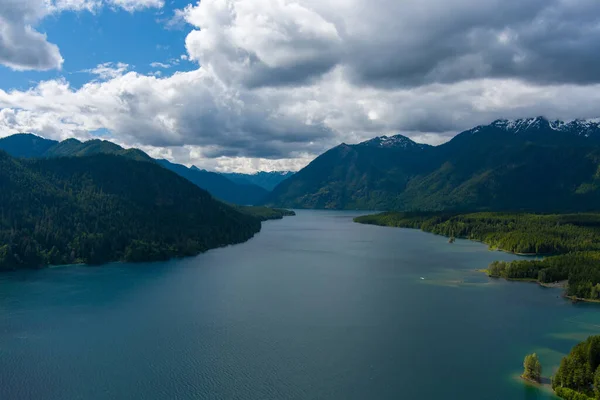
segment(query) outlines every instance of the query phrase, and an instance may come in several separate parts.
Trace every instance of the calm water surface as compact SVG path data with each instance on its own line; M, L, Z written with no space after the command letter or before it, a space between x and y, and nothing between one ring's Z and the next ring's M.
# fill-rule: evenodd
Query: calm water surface
M540 355L546 374L557 366L562 354L587 335L600 333L600 307L585 305L573 305L559 298L560 291L535 285L491 280L474 270L496 259L515 259L512 255L488 251L484 245L462 240L450 245L445 238L417 231L352 224L355 213L300 211L297 217L265 223L262 232L246 244L215 250L194 258L149 264L116 264L100 267L75 266L0 275L0 399L444 399L552 399L550 394L525 385L517 379L525 353L536 351Z

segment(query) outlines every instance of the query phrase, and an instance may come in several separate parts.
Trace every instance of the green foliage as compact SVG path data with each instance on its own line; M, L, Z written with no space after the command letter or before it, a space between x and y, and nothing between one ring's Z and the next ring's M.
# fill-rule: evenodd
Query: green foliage
M591 336L584 342L577 344L566 357L562 359L558 370L552 381L552 386L558 396L564 399L587 399L600 398L600 336Z
M527 355L524 360L524 370L523 377L537 382L541 382L542 373L542 369L541 364L538 357L536 353L532 353L534 354Z
M85 157L17 160L0 151L0 269L35 268L51 264L89 263L94 264L120 260L129 261L150 261L192 255L212 248L245 241L260 230L260 221L213 199L211 195L183 178L153 163L136 161L119 156L99 155Z
M262 206L232 206L237 210L242 213L255 217L262 221L270 220L281 219L286 216L296 216L295 212L290 210L282 209L271 208Z
M600 251L600 214L537 214L515 213L491 213L485 212L465 214L433 213L409 213L390 212L359 217L355 219L356 222L369 224L420 229L432 233L481 241L487 244L492 248L516 253L531 254L555 254L579 251Z
M567 400L593 400L599 398L597 397L593 398L586 395L573 390L568 388L558 387L559 388L555 388L555 394L561 398Z
M452 237L459 237L485 242L492 248L518 253L554 255L543 259L529 260L518 260L510 262L496 261L489 265L488 272L489 276L511 279L531 280L546 283L568 280L567 295L585 299L600 300L600 214L570 214L552 215L505 213L475 213L467 214L421 213L400 213L390 212L359 217L354 220L360 223L421 229L425 231Z

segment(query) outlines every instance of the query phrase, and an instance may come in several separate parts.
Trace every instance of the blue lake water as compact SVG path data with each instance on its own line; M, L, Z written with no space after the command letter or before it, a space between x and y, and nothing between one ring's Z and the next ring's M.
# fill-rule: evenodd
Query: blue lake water
M552 399L552 394L526 385L517 379L525 353L538 352L547 376L556 367L562 355L589 334L600 334L600 306L580 304L574 305L560 298L560 290L490 279L475 271L498 259L515 259L513 255L488 251L485 245L462 240L450 245L446 238L417 231L354 224L352 212L299 211L297 216L265 223L262 232L245 244L214 250L193 258L148 264L113 264L100 267L75 266L0 274L0 399L436 399Z

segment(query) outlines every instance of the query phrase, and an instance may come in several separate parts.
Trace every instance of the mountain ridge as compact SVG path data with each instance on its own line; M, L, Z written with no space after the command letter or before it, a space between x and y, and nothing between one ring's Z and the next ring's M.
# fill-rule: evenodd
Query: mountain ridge
M261 187L271 192L276 186L294 174L294 172L288 171L272 171L268 172L264 171L260 171L252 174L234 173L220 173L220 174L233 181L239 184L253 184Z
M206 190L215 197L226 202L244 205L253 205L260 202L269 192L256 185L251 184L243 185L237 184L217 173L201 170L197 168L189 168L183 165L172 163L166 160L155 160L143 151L136 148L124 148L110 141L98 139L94 139L83 142L73 138L59 142L29 133L19 133L0 139L0 150L4 150L15 157L32 158L80 157L98 154L111 154L121 156L138 161L155 162L189 180L199 187Z
M460 133L446 143L436 146L415 146L401 135L394 136L395 140L409 145L382 147L380 137L353 145L341 144L325 152L306 167L278 186L265 200L265 204L279 207L390 210L512 210L548 211L572 209L579 210L597 209L595 201L600 201L600 125L595 121L552 122L542 117L517 120L497 120L488 125L481 125Z

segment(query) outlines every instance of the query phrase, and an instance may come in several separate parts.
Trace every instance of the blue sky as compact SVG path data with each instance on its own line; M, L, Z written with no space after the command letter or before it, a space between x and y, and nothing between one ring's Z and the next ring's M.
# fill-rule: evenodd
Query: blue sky
M182 9L190 2L186 0L167 1L162 9L149 9L138 12L129 12L119 8L103 8L93 12L65 12L45 18L38 27L38 31L45 33L50 41L59 45L61 53L65 61L61 70L16 72L7 67L0 66L0 88L24 90L32 86L32 82L65 77L73 86L78 87L90 80L91 75L80 71L94 69L97 65L109 62L119 62L128 64L130 68L145 74L160 70L164 74L169 74L177 70L188 70L196 68L194 64L181 60L179 56L186 54L185 39L187 32L181 23L176 27L168 27L167 23L176 9ZM153 61L171 65L173 59L178 61L179 65L173 65L169 68L158 68L149 66Z
M596 0L402 0L64 0L0 0L0 122L0 137L26 131L53 139L105 137L125 146L138 147L156 157L218 171L297 170L339 142L354 143L381 135L403 134L418 142L440 144L462 131L502 118L513 119L543 115L553 120L600 118L600 3Z

